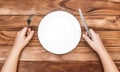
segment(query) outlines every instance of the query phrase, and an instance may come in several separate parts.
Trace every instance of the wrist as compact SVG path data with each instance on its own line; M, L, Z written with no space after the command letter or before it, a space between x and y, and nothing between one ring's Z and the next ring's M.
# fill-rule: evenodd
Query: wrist
M106 51L108 50L102 50L104 51L99 51L98 54L100 58L105 58L109 56L108 52Z
M14 50L16 52L21 52L23 48L15 46L13 46L12 50Z
M10 52L10 55L13 56L19 56L20 55L22 51L16 48L12 48Z
M24 47L22 44L14 44L13 47L15 49L17 49L21 51Z
M105 47L102 47L97 50L95 51L99 54L100 53L106 52L106 51Z

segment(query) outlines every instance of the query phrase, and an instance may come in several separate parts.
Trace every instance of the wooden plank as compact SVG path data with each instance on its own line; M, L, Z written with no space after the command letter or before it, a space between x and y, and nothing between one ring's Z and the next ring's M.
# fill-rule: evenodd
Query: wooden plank
M111 29L111 31L115 30L120 31L120 16L85 16L87 23L89 27L95 29L93 30L97 30L101 31L106 30L110 31ZM29 16L0 16L0 31L5 30L12 31L17 30L17 31L26 26L27 26L27 21L26 21L28 17ZM37 30L38 28L38 26L41 20L44 16L35 16L32 21L31 25L32 29ZM78 16L75 17L81 22L80 17ZM83 31L84 29L84 28L82 24L81 25Z
M67 54L61 55L57 55L47 52L41 45L38 40L37 35L37 30L39 23L44 16L50 12L57 10L64 10L69 12L76 16L76 18L80 21L79 15L77 9L80 8L83 10L85 17L89 27L92 28L99 33L108 51L117 65L120 70L120 7L120 0L71 0L38 0L34 1L30 0L1 0L0 3L0 52L0 70L9 53L12 47L16 33L19 30L25 26L27 26L27 22L26 21L29 15L33 13L37 14L36 15L31 24L32 29L36 31L34 36L32 40L22 53L20 59L23 62L19 62L18 72L67 72L103 72L103 70L98 57L95 52L91 49L90 48L84 40L82 38L81 40L77 47L71 52ZM81 23L82 30L84 31L84 27ZM11 15L9 16L6 15Z
M77 9L80 8L81 8L86 15L120 15L120 10L119 5L120 7L120 1L118 0L88 0L90 1L86 0L39 0L33 1L29 0L23 1L25 0L11 0L13 1L7 0L1 0L0 3L0 15L28 15L32 13L34 13L38 15L45 15L50 12L52 11L59 10L63 10L68 11L76 15L78 15Z
M24 51L23 52L21 57L21 61L94 61L98 60L98 58L95 53L94 53L83 39L81 39L81 40L77 47L76 48L76 49L69 53L64 55L55 55L48 52L42 47L38 40L37 36L37 32L35 32L35 34L32 40L28 45ZM105 46L110 53L113 59L116 60L120 60L120 31L97 31L97 33L99 33L101 37L101 39L102 39ZM17 31L0 31L0 60L5 60L7 57L12 47L14 40ZM45 56L42 56L43 55Z
M46 61L42 62L38 61L36 62L19 62L18 72L103 72L102 66L101 66L100 62L96 61L98 62L77 62L79 61L75 62L44 62ZM0 70L2 66L4 62L0 62ZM118 65L120 65L120 63L115 63Z
M120 47L120 31L97 31L98 35L99 33L103 42L106 47ZM16 35L17 31L0 31L0 46L12 46L14 42ZM31 41L28 45L29 46L39 46L40 45L41 46L39 42L38 37L37 31L36 30L32 40ZM84 40L85 39L81 38L81 41L80 41L78 46L83 47L88 47L88 46ZM84 34L84 31L83 32Z
M100 62L99 61L93 62L94 61L88 62L75 61L71 62L47 62L43 61L45 62L35 61L37 62L19 62L18 71L19 72L49 72L47 71L52 72L103 72L102 66ZM115 61L116 64L120 71L120 62L119 61ZM0 71L1 69L4 62L0 62Z
M66 54L60 55L56 55L51 53L47 51L43 48L40 46L34 46L32 47L26 47L23 51L20 58L21 61L98 61L99 59L95 52L94 51L93 52L91 48L87 47L76 47L76 49L75 49L71 52ZM120 47L106 47L108 51L113 59L114 60L120 60ZM0 60L5 60L7 58L12 47L10 46L0 46Z

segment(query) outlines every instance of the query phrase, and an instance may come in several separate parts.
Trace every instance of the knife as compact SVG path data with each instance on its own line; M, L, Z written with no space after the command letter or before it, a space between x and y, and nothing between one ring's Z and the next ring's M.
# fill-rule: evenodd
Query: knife
M91 34L88 27L84 17L82 12L81 9L78 9L80 17L82 21L82 23L84 26L86 31L89 38L91 39Z

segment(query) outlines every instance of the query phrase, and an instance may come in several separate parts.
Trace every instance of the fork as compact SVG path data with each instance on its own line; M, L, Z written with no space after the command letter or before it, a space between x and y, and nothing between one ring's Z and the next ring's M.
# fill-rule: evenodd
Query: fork
M28 25L28 28L30 28L30 24L32 19L35 15L36 14L32 14L28 17L27 21Z

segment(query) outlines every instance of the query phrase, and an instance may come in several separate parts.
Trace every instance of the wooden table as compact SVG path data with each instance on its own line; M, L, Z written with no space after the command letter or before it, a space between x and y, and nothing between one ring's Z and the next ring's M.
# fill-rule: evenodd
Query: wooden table
M18 70L18 72L103 72L102 66L100 61L97 55L96 54L88 45L82 38L76 49L69 53L64 55L55 55L48 52L41 46L38 40L37 34L37 30L39 23L44 16L49 13L56 10L64 10L69 12L76 16L79 21L80 21L79 14L77 10L79 7L83 10L85 17L89 27L94 29L97 33L99 33L104 44L110 54L114 60L114 61L120 70L120 0L0 0L0 68L1 68L11 49L15 38L17 30L18 31L22 28L28 25L26 21L29 15L33 13L38 14L34 18L31 24L31 28L36 31L33 38L26 48L24 50L21 55ZM81 23L82 30L84 34L85 31L83 25Z

